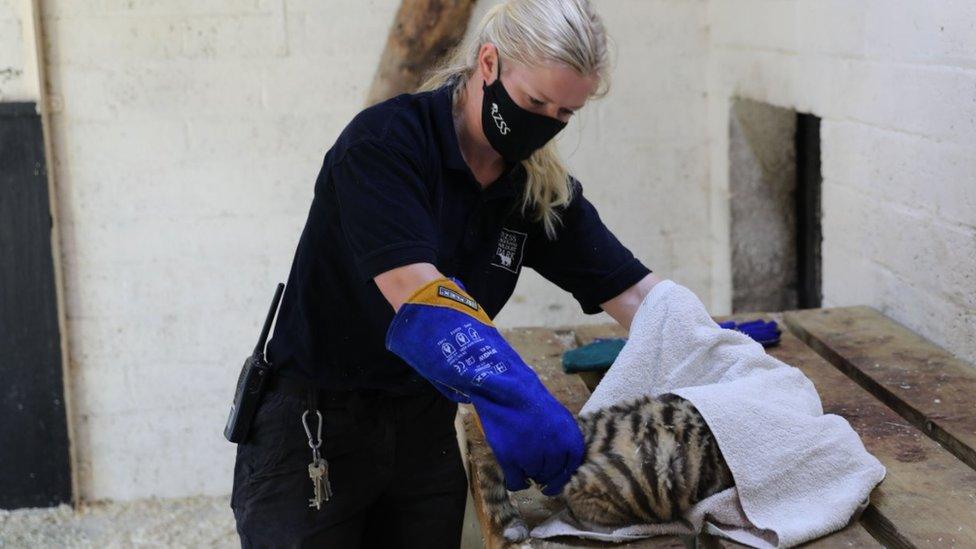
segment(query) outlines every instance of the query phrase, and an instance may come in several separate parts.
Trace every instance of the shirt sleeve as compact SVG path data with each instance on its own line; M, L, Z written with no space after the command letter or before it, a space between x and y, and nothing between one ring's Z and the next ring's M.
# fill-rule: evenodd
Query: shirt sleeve
M533 242L527 255L526 264L556 285L572 294L585 314L595 314L603 311L600 304L617 296L652 272L623 245L602 221L594 206L584 197L582 186L575 178L571 178L573 182L573 198L562 212L562 224L557 227L557 239L551 241L543 234Z
M350 147L332 168L332 177L338 204L339 220L362 280L367 282L377 275L396 267L419 262L436 263L437 237L429 193L421 169L416 160L397 148L378 141L360 141Z

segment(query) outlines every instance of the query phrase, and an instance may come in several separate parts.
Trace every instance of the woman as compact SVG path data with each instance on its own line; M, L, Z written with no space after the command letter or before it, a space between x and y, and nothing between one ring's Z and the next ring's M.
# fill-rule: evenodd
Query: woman
M626 328L647 291L659 280L612 235L560 161L552 138L606 81L607 59L604 27L587 0L511 0L488 11L470 41L458 48L416 93L400 95L363 110L348 125L325 156L304 230L300 238L267 357L277 371L256 415L249 440L238 447L232 504L243 546L393 546L458 547L468 485L453 425L458 402L473 403L511 490L523 489L533 480L550 496L560 490L582 459L582 436L569 413L552 396L490 322L512 293L522 266L530 267L574 296L588 315L605 310ZM329 500L316 503L309 469L319 426L321 412L321 454L328 463Z

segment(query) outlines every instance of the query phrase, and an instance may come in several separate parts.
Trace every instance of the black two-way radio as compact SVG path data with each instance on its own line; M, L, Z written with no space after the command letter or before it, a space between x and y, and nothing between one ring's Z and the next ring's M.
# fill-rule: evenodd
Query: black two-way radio
M266 341L273 321L275 317L284 287L284 283L279 283L276 289L271 307L267 316L257 344L251 356L246 359L239 375L236 390L224 431L224 435L230 442L239 443L246 440L254 414L257 409L272 367L266 360L265 355Z

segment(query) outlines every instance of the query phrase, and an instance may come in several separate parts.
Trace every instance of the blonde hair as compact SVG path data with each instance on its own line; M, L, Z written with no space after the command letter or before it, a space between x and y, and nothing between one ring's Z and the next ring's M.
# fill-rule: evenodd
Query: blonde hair
M553 62L561 63L574 69L582 75L598 74L600 85L591 97L602 98L609 91L609 68L607 38L602 20L594 11L589 0L508 0L489 9L467 41L460 44L447 54L441 63L430 70L425 81L417 88L417 92L432 90L450 82L454 83L453 104L456 108L466 83L477 67L478 53L484 43L493 43L498 50L499 55L530 67L536 67ZM558 155L553 139L522 161L528 175L520 206L523 214L529 206L534 210L532 220L543 223L547 237L555 238L557 224L561 222L557 208L571 202L572 185L568 172Z

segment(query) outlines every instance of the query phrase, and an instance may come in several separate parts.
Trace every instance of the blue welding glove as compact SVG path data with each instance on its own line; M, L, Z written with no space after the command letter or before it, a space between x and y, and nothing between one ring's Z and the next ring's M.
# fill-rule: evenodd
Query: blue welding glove
M433 386L439 390L445 397L455 402L467 404L471 404L471 400L463 393L437 380L429 380ZM450 280L455 282L460 288L466 292L466 288L458 278L450 277Z
M413 293L397 311L386 334L385 346L436 386L449 398L454 390L473 405L481 422L487 440L504 474L507 489L515 491L527 488L531 479L543 486L542 493L549 496L557 495L582 462L584 447L583 436L572 414L548 392L535 373L503 338L481 306L453 279L442 277L425 284Z
M721 328L732 329L744 333L763 345L765 347L776 345L779 341L781 332L775 321L766 322L761 319L738 323L732 320L718 323Z

